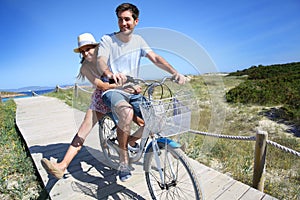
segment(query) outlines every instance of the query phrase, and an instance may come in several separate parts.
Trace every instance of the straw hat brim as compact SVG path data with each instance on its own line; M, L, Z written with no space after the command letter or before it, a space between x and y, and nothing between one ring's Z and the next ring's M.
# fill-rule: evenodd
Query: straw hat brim
M80 53L80 48L84 47L85 46L92 45L97 46L99 43L94 42L96 43L92 42L94 43L89 42L87 43L82 43L79 47L74 49L75 54L76 53Z

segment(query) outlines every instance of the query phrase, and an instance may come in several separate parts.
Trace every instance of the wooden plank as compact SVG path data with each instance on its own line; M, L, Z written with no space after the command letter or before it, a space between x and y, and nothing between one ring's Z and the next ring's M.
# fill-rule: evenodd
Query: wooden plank
M249 200L258 199L262 199L265 194L255 189L250 187L240 198L240 200Z
M277 199L267 194L266 193L262 199L263 200L275 200Z
M146 183L142 164L143 160L133 164L134 169L133 176L130 180L124 183L119 181L117 177L117 171L106 166L105 161L100 146L98 134L98 125L95 126L90 134L87 138L82 149L70 164L63 179L57 180L46 172L39 161L44 157L53 160L53 159L62 160L64 155L68 148L72 139L84 117L85 113L74 109L68 106L58 99L48 97L38 96L38 97L14 99L17 104L16 123L28 146L29 150L47 191L52 199L138 199L150 199ZM252 199L275 199L268 195L249 187L194 160L188 159L195 170L203 190L204 195L204 199L245 199L243 200Z
M203 184L205 184L204 190L205 188L205 199L215 199L233 184L235 180L227 176L217 172L214 173L217 173L217 176L216 176L210 180Z
M250 186L247 185L240 182L234 181L233 184L226 188L226 190L221 194L217 197L214 199L239 199L243 194L249 190Z

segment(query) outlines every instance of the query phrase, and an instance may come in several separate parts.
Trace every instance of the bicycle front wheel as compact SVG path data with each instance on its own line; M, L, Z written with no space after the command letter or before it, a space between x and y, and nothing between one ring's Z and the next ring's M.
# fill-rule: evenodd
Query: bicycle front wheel
M148 188L152 199L176 199L180 200L185 199L189 200L192 199L202 199L202 194L200 185L198 180L194 171L187 160L187 158L182 150L178 148L174 148L167 144L158 143L159 148L158 152L158 156L161 166L162 177L158 169L157 164L154 153L152 148L146 153L145 158L145 175Z

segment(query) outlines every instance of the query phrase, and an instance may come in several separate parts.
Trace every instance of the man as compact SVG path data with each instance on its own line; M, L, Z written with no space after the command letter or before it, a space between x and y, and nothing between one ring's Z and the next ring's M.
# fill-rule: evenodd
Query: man
M116 81L120 86L126 81L126 74L134 77L138 76L140 61L141 57L146 57L157 66L173 75L174 79L178 81L179 85L185 83L185 77L177 72L165 59L155 53L147 44L142 37L133 33L135 28L139 21L139 11L137 7L129 3L120 4L116 9L116 14L118 18L119 32L105 35L101 38L97 61L98 66L105 76ZM103 95L103 100L112 110L118 119L117 137L120 150L120 158L119 177L121 181L125 181L132 176L131 175L128 165L128 155L127 150L128 146L128 142L135 143L134 140L129 141L130 131L130 125L134 116L142 117L138 106L143 97L139 94L133 94L120 89L107 90ZM143 127L141 127L138 134L142 134ZM135 88L137 92L138 93L139 89Z

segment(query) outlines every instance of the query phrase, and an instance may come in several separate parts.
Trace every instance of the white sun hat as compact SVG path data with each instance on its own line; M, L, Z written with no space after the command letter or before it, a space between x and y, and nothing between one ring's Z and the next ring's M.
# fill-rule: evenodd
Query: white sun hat
M97 43L93 35L89 33L84 33L78 36L78 48L76 48L75 47L74 52L78 53L80 52L80 48L87 45L97 45L100 43Z

